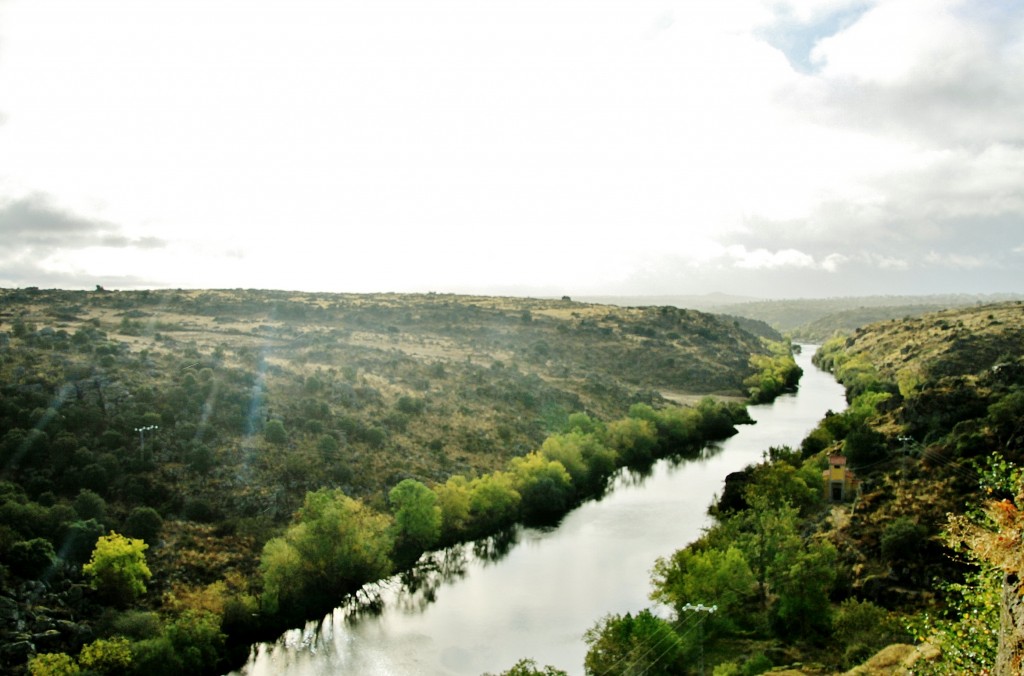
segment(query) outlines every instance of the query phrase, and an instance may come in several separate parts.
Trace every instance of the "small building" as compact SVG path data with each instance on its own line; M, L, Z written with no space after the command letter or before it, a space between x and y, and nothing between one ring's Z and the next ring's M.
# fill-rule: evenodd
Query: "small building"
M853 472L846 467L847 459L842 455L831 455L828 460L829 464L828 468L823 471L824 499L836 502L840 502L852 498L860 488L860 480L856 478Z

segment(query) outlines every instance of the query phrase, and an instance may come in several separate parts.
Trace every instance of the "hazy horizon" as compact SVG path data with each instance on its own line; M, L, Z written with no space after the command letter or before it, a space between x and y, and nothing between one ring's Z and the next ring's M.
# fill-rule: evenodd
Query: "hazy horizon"
M0 14L0 287L91 288L251 288L335 292L425 292L528 296L683 296L716 293L768 298L1024 293L1024 5L987 0L737 0L733 2L526 0L357 0L347 3L271 0L250 2L3 0Z

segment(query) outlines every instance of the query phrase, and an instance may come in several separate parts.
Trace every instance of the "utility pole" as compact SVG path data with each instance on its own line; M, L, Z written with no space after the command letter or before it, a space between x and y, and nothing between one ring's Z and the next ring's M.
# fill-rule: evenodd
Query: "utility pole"
M702 676L705 674L704 667L704 638L703 627L704 617L703 613L711 614L717 611L717 605L707 606L700 604L695 605L688 603L681 609L684 611L693 611L701 613L698 620L699 640L699 671Z
M908 445L909 443L914 442L914 437L903 435L897 437L897 440L902 443L901 451L902 457L903 478L905 481L908 470L908 460L911 450Z
M156 430L160 428L156 425L150 425L146 426L135 428L135 431L139 433L140 439L140 460L144 460L144 433L147 431Z

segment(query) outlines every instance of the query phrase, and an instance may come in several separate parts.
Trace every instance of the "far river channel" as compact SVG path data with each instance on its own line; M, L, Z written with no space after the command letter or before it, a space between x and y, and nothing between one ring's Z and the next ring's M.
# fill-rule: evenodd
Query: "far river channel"
M797 446L828 410L839 412L846 408L842 386L809 362L816 346L804 346L796 361L804 370L798 393L779 397L774 403L748 407L755 424L739 426L739 434L704 449L699 459L658 461L646 477L623 471L603 499L582 504L551 529L518 528L513 545L504 547L491 541L457 547L422 558L414 589L402 575L366 588L358 595L363 603L351 602L322 619L286 633L274 644L255 645L249 662L238 674L250 676L323 676L345 674L364 676L477 675L505 671L522 658L533 658L539 666L552 665L573 675L582 674L585 654L584 632L609 613L634 613L650 606L650 572L655 561L694 541L710 521L706 511L716 494L720 494L725 476L759 460L770 446Z

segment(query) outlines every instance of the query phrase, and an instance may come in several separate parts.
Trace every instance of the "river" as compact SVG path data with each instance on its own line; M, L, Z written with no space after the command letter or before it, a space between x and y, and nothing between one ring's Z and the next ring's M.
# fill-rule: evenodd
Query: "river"
M505 671L523 657L534 658L539 666L549 664L574 675L583 673L584 632L608 613L636 612L650 606L650 570L658 557L667 556L697 538L709 521L706 508L721 490L726 475L760 459L767 447L784 445L797 446L829 409L839 412L846 407L842 386L809 362L815 346L805 346L797 361L804 370L798 393L780 397L771 404L748 407L755 424L741 426L739 434L704 449L700 458L678 461L662 460L645 477L624 471L615 480L613 489L601 500L586 503L566 515L556 528L546 529L519 528L514 543L487 542L459 547L424 558L419 573L404 582L398 577L366 589L360 598L372 602L372 612L354 602L303 628L289 631L275 643L255 646L249 662L239 673L247 676L410 675L464 676Z

